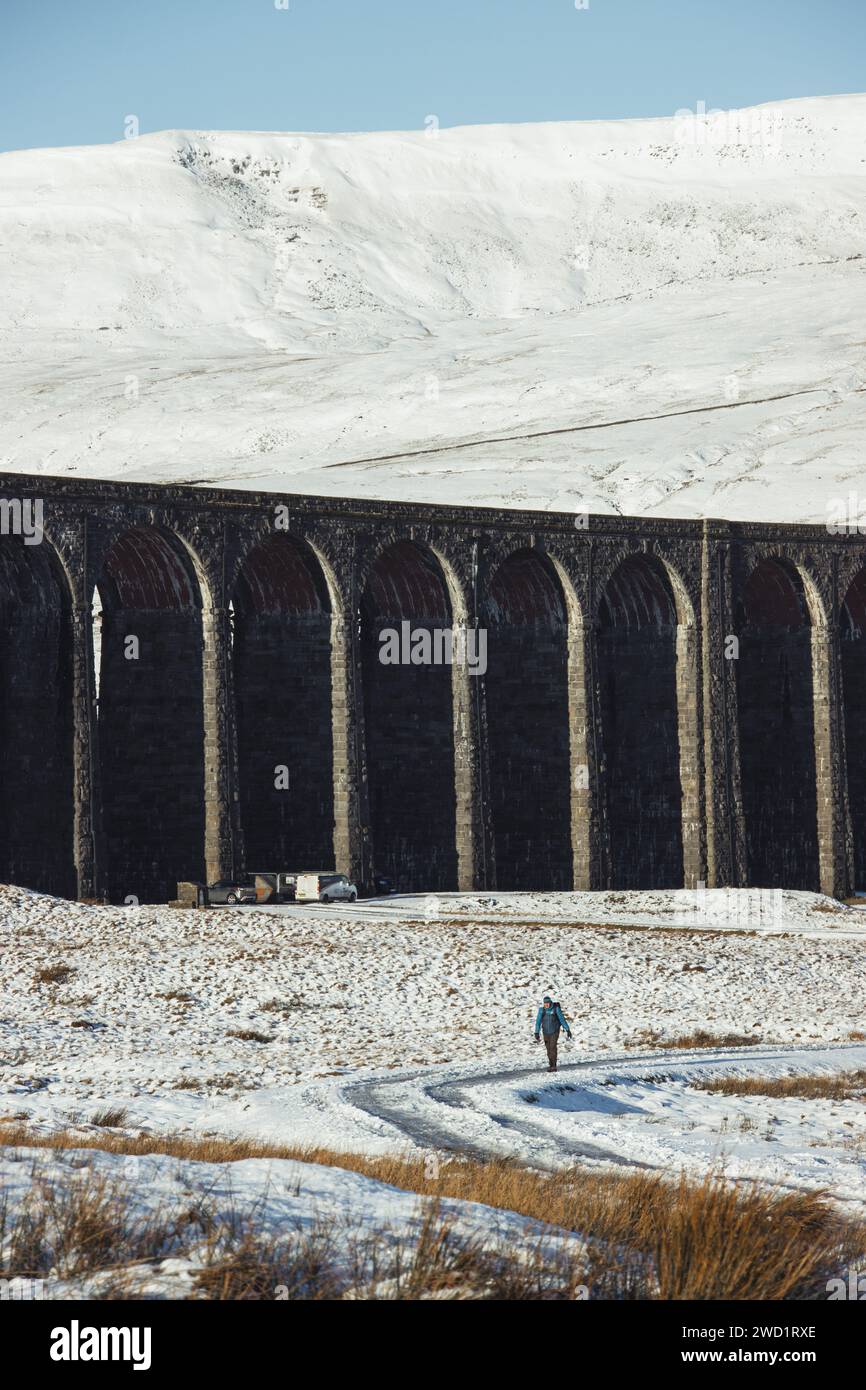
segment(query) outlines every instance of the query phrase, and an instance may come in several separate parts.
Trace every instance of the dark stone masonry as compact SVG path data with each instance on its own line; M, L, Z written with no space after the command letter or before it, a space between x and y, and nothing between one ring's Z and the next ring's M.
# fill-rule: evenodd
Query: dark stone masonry
M866 883L866 537L806 526L608 517L279 495L4 474L0 478L0 879L61 895L158 901L173 897L176 883L259 869L339 868L361 882L386 872L403 890L625 888L741 885L819 889L841 897ZM381 662L382 631L404 626L432 643L441 630L484 629L485 661L427 665ZM30 545L12 523L26 501L43 503L44 537Z

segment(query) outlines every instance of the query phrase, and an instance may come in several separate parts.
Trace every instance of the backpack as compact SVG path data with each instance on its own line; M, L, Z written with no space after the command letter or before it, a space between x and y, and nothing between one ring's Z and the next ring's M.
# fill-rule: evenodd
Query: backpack
M560 1030L561 1026L557 1012L558 1008L564 1019L561 1009L561 1006L558 1001L551 1001L550 1014L553 1024L551 1032ZM544 1032L544 1013L542 1013L542 1019L541 1024L542 1032Z

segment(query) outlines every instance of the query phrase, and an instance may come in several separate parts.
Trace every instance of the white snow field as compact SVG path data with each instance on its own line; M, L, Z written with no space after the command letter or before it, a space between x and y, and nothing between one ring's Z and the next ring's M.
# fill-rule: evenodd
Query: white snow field
M6 470L524 508L822 522L842 505L866 523L860 426L866 379L866 96L797 100L705 117L478 127L360 135L165 132L98 147L20 151L0 155L0 363L4 375L0 465Z
M74 1124L91 1134L97 1112L121 1106L129 1130L241 1136L367 1153L444 1152L509 1155L545 1169L571 1163L645 1165L673 1173L723 1171L732 1177L828 1190L845 1205L866 1202L866 1116L861 1102L708 1095L688 1084L703 1077L835 1074L866 1069L866 916L815 894L784 893L769 930L759 892L743 890L727 925L684 922L682 893L567 895L534 895L485 898L400 899L351 906L190 910L90 906L5 887L0 891L3 973L0 1007L0 1117L26 1119L40 1127ZM575 1041L562 1044L560 1073L550 1077L532 1035L536 1008L546 990L562 999ZM700 1031L711 1035L705 1045L683 1051L663 1044ZM39 972L69 967L66 979L40 982Z

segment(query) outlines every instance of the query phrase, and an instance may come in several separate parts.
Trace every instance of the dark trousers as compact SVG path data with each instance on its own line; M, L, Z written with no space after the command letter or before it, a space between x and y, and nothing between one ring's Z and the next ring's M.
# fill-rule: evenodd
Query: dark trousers
M549 1034L543 1032L542 1034L547 1054L549 1065L551 1069L555 1069L557 1064L557 1057L559 1030Z

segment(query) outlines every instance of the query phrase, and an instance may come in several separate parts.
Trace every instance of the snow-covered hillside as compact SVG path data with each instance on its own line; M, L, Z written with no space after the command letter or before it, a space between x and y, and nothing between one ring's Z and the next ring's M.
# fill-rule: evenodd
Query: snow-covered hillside
M484 127L363 135L162 133L100 147L14 152L0 156L0 342L4 379L0 461L10 470L563 509L824 520L828 499L856 489L861 472L858 431L866 382L862 329L866 296L866 95L795 101L703 118Z

